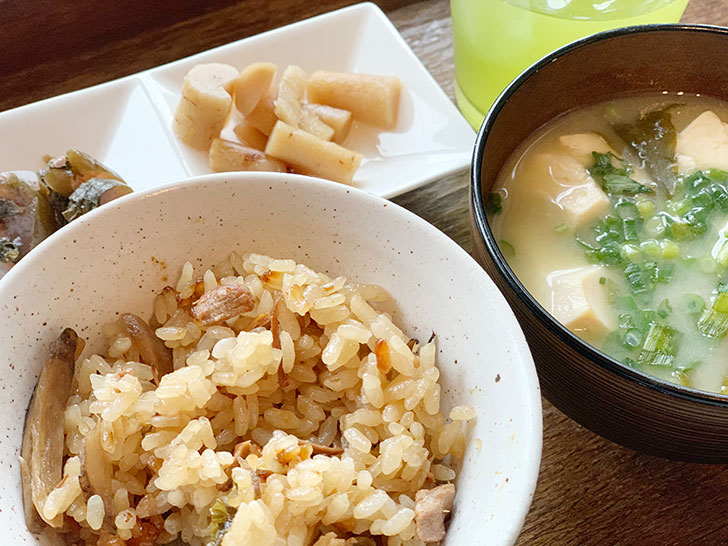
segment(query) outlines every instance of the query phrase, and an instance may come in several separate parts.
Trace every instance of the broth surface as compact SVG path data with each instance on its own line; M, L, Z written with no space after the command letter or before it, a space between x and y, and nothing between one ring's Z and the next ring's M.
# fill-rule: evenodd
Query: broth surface
M621 361L646 373L698 389L720 393L728 388L727 332L728 328L728 242L722 251L722 240L728 240L728 104L709 97L674 95L631 96L567 113L536 132L515 151L502 170L489 199L489 221L506 259L518 278L542 306L581 338Z

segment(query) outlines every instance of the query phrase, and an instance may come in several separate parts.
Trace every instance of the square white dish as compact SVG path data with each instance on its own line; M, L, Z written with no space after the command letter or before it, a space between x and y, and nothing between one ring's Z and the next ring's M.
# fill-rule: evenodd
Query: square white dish
M290 64L299 64L308 74L316 69L398 75L403 85L398 122L392 131L382 131L356 122L344 145L364 153L364 160L354 179L354 186L381 197L393 197L440 177L467 167L470 161L475 133L415 55L386 16L374 3L363 3L285 26L130 76L0 113L0 132L11 136L0 150L0 171L42 168L44 154L59 155L69 148L78 148L88 153L122 175L135 190L142 190L184 177L210 173L206 153L187 147L176 138L171 129L172 117L180 94L183 76L195 64L214 62L228 63L240 69L255 61L274 61L281 69Z

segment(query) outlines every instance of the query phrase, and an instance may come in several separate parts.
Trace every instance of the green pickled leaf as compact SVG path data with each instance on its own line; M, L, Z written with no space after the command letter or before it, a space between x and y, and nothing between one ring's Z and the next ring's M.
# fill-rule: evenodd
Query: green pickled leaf
M21 239L18 237L12 240L6 237L0 237L0 262L7 263L16 263L20 257L20 251L22 244Z
M117 186L126 186L123 182L111 179L92 178L79 186L68 198L68 205L62 214L66 221L69 222L94 209L100 205L101 196L107 191Z
M22 208L13 201L9 199L0 198L0 219L19 214L22 212Z

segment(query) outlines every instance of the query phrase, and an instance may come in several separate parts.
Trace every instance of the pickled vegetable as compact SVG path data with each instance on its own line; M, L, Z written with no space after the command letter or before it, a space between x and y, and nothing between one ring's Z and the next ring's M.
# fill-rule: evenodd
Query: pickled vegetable
M68 197L68 203L67 207L62 214L66 221L69 222L109 201L109 199L104 200L104 196L109 192L115 192L119 197L122 194L130 193L131 189L122 182L112 179L93 178L83 183Z
M14 172L0 174L0 261L6 263L15 263L55 230L56 224L48 200L25 182Z
M0 172L0 278L13 265L50 234L72 220L91 210L133 191L119 175L88 155L75 149L70 149L62 156L46 158L47 166L37 173L32 171L16 171Z

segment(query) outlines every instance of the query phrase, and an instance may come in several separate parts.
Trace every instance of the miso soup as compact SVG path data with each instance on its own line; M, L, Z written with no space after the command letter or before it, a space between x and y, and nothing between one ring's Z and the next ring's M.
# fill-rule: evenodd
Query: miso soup
M628 97L567 113L532 135L507 161L487 202L489 221L502 251L516 275L541 305L575 334L626 365L667 380L706 391L728 392L728 129L728 104L708 97L663 94Z

